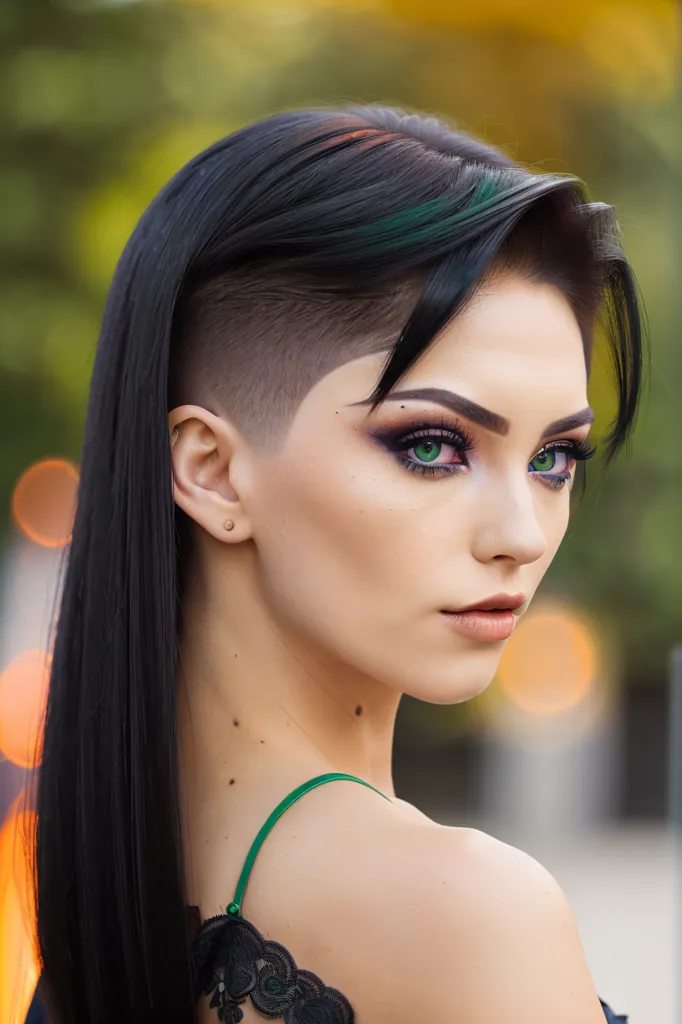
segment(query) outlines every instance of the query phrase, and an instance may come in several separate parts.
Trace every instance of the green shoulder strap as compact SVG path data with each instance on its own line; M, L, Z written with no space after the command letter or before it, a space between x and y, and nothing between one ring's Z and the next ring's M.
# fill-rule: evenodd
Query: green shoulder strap
M363 780L354 776L343 773L328 773L316 777L302 784L285 797L270 815L258 833L248 853L237 885L233 901L226 909L226 913L236 917L241 916L241 905L250 873L257 855L264 840L280 816L297 800L311 790L322 784L336 780L350 780L364 785L373 790L390 802L390 798L370 784Z

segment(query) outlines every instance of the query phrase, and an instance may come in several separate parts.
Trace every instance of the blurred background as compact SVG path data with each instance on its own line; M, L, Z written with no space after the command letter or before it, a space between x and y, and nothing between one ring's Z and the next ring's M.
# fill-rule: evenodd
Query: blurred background
M674 0L211 0L6 0L0 7L0 417L0 894L0 1024L22 1020L36 976L30 936L24 852L31 825L30 786L45 693L60 567L69 543L88 385L103 305L116 260L145 205L172 174L200 149L245 123L284 108L350 101L378 101L445 116L536 169L575 173L586 180L595 198L615 205L648 311L653 358L648 392L630 451L603 478L591 463L586 494L576 505L568 537L529 614L508 645L498 676L484 695L450 709L404 700L396 733L395 769L397 792L442 822L474 825L532 853L552 871L570 898L598 992L633 1024L682 1022L682 1005L676 990L680 953L680 830L670 823L669 808L679 798L672 724L671 649L682 640L682 373L680 266L682 230L682 94L679 82L680 13ZM598 349L590 390L599 434L615 410L608 365Z

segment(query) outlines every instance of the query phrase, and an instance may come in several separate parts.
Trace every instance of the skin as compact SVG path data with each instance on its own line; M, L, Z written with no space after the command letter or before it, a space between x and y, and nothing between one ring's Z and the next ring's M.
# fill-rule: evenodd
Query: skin
M170 412L175 502L197 523L195 563L185 600L179 681L179 725L188 897L207 918L229 902L251 841L274 806L296 785L324 771L342 771L364 778L390 798L390 803L364 787L338 782L313 791L288 810L262 848L249 883L243 914L268 936L286 944L298 962L349 995L361 1022L413 1020L414 1003L405 1000L404 977L420 978L420 1009L442 1021L540 1023L551 998L554 1023L604 1024L570 911L555 880L532 858L475 830L442 827L396 797L390 773L394 722L402 692L432 703L455 704L482 692L494 675L506 641L482 642L454 632L440 610L461 608L501 592L525 595L522 615L556 552L568 524L570 483L557 489L527 466L548 441L586 439L589 423L543 438L549 424L587 408L587 381L580 330L568 303L559 290L506 273L489 280L394 389L446 388L508 420L508 430L501 434L423 399L388 400L372 414L364 404L384 365L382 354L355 359L321 379L304 398L276 452L250 447L229 420L197 406L180 406ZM377 441L377 430L412 427L415 418L467 432L475 446L455 473L432 477L410 472ZM418 950L404 941L405 893L412 893L412 927L422 934ZM468 963L455 998L446 981L453 962ZM379 949L390 949L383 985L371 967ZM437 461L450 464L461 459L448 440ZM262 1020L247 1004L244 1020ZM420 462L412 441L404 449ZM202 1021L215 1019L205 1006Z

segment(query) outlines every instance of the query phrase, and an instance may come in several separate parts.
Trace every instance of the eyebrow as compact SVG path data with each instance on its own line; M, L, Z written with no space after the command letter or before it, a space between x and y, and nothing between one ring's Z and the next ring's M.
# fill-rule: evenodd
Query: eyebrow
M427 388L406 389L389 393L384 401L410 400L410 399L434 402L462 415L486 429L503 436L508 434L511 425L509 419L447 389L425 387ZM594 413L589 405L582 410L554 421L547 425L542 434L542 440L555 434L594 422ZM351 404L355 406L372 405L371 398Z
M542 435L542 440L554 434L563 432L588 424L593 424L595 417L594 413L590 406L588 406L578 412L551 422L545 429Z

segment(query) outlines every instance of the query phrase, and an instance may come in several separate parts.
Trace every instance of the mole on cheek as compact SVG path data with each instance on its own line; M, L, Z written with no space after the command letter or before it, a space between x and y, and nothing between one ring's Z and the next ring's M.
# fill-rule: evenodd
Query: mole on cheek
M355 715L359 717L362 713L362 706L358 705L355 709Z
M236 727L240 726L239 725L239 721L235 718L234 720L233 718L233 725Z

